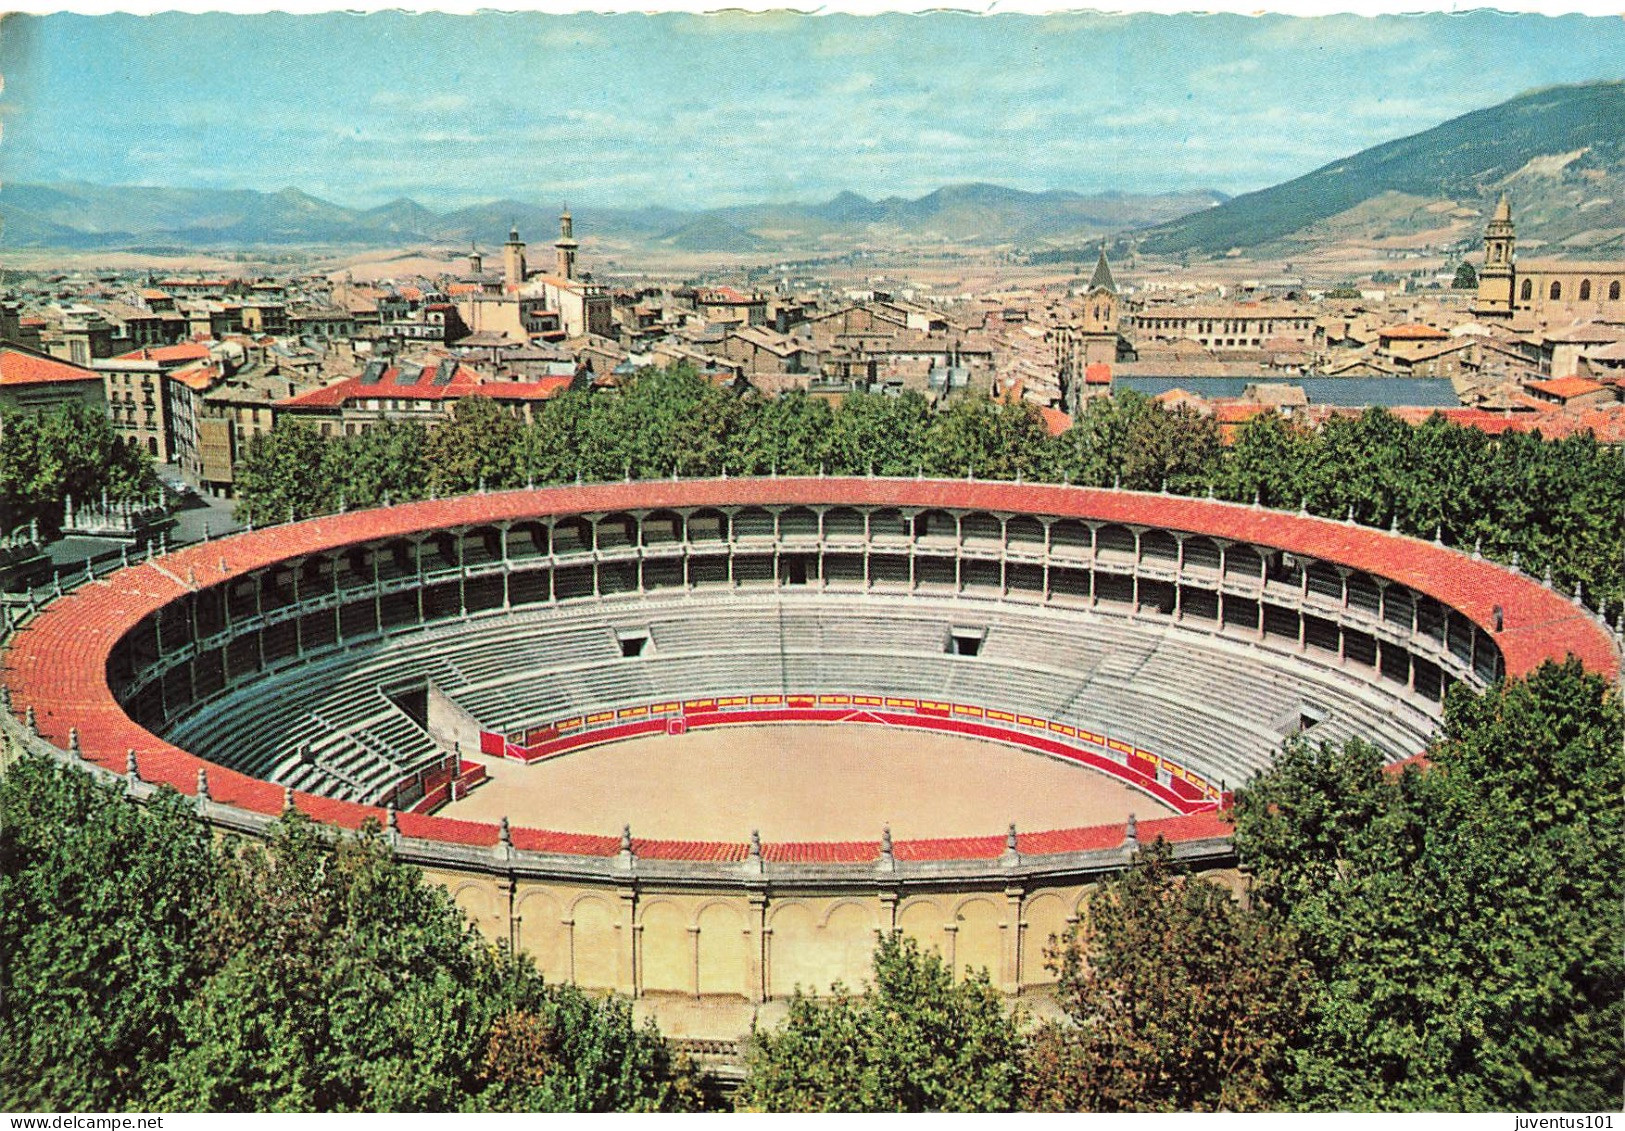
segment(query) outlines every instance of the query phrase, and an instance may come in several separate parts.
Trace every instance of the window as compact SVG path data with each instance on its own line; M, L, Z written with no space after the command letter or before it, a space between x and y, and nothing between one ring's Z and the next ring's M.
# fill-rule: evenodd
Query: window
M1619 280L1615 280L1610 283L1608 296L1609 300L1614 301L1619 300L1621 292L1621 284Z
M1591 297L1591 281L1587 279L1581 282L1578 296L1580 302L1589 301Z
M1520 299L1525 302L1532 300L1532 280L1526 278L1522 284L1520 292Z
M1561 285L1559 281L1554 281L1550 284L1549 295L1549 299L1553 301L1561 300Z

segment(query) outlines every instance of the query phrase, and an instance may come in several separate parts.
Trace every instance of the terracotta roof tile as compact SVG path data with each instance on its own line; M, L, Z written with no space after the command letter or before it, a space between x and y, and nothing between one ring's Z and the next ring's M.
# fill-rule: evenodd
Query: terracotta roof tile
M210 357L209 348L200 342L187 342L174 345L140 349L118 356L117 360L172 362L180 362L206 359Z
M13 346L0 346L0 386L10 387L68 382L102 382L102 373L72 363Z
M1584 378L1572 376L1547 380L1529 382L1527 387L1543 394L1565 400L1603 390L1604 386L1594 381Z
M1451 337L1447 332L1433 327L1418 323L1411 323L1379 328L1378 332L1380 337L1393 340L1442 340Z
M1072 417L1059 409L1045 406L1040 409L1041 416L1050 435L1058 436L1070 429L1073 423Z

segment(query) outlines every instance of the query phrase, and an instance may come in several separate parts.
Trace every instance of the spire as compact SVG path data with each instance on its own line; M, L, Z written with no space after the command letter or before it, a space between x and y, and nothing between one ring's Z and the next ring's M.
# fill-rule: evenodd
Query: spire
M1103 289L1114 294L1118 291L1115 282L1107 261L1104 244L1102 245L1097 262L1089 283L1089 290Z
M1496 208L1492 217L1493 221L1506 222L1511 220L1510 203L1508 195L1503 193Z

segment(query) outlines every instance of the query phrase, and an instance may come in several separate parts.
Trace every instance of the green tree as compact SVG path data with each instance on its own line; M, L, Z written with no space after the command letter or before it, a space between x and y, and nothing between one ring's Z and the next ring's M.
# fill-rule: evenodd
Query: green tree
M972 474L979 479L1015 479L1018 474L1028 478L1037 477L1050 436L1037 409L1028 403L1002 404L985 395L968 395L955 400L932 420L924 440L924 461L926 472L951 478Z
M470 493L484 487L492 490L523 485L519 456L522 425L506 407L495 400L484 397L466 397L458 402L453 419L429 431L423 455L431 490L438 496Z
M217 866L208 829L185 813L179 795L165 794L146 807L131 806L116 791L95 785L87 775L28 756L7 767L0 779L0 1007L0 1107L10 1111L154 1109L161 1069L179 1037L178 1012L207 968L202 943L211 913L207 898Z
M472 1082L470 1059L493 1008L470 1001L470 987L496 990L490 969L481 969L467 926L443 890L425 885L413 871L397 866L377 829L330 845L310 819L292 813L278 824L269 842L226 845L206 949L214 968L181 1012L182 1047L169 1065L169 1104L186 1110L423 1110L450 1107Z
M675 1058L651 1022L639 1027L633 1023L630 1004L620 999L596 999L571 986L547 987L528 974L524 993L508 993L519 1002L493 1020L479 1063L482 1088L474 1105L483 1110L582 1112L639 1111L692 1111L720 1105L713 1087L684 1057Z
M240 499L235 510L239 520L263 526L329 512L337 507L339 484L312 472L327 466L328 441L305 423L284 419L277 422L272 431L253 437L234 476Z
M1309 477L1310 459L1316 443L1313 434L1274 413L1264 413L1249 420L1240 430L1226 458L1221 465L1216 492L1220 497L1242 502L1258 500L1265 506L1296 508L1320 484Z
M1477 273L1470 262L1462 261L1455 270L1452 287L1457 290L1475 290L1478 285L1478 278Z
M934 413L925 398L911 390L894 397L880 394L851 394L844 398L834 416L827 448L831 473L866 475L871 469L879 476L912 476L924 466L926 439Z
M143 450L117 436L105 414L74 404L44 413L0 413L0 536L35 519L49 535L60 531L65 501L70 495L77 505L100 500L104 492L111 500L150 500L159 488L151 461Z
M1357 417L1334 416L1306 440L1307 458L1301 469L1300 499L1283 498L1273 505L1297 505L1307 498L1311 511L1330 517L1345 518L1351 511L1355 521L1384 528L1390 525L1402 500L1407 497L1416 480L1410 457L1413 428L1382 408L1372 408Z
M874 983L856 996L837 983L827 999L796 992L786 1022L776 1031L755 1034L748 1056L749 1075L737 1098L742 1107L779 1111L997 1111L1011 1108L1019 1074L1020 1039L1017 1022L1007 1015L984 970L956 984L951 971L934 952L923 952L911 937L894 935L883 938L874 955Z
M340 488L348 507L365 507L426 497L430 480L427 460L428 432L420 422L386 420L351 436L339 437L330 442L324 455L322 477Z
M516 475L520 480L542 486L573 481L578 469L577 452L592 398L591 394L578 391L567 391L545 402L519 437L516 453Z
M829 468L834 415L827 401L811 397L801 391L792 391L773 399L764 401L753 399L755 411L750 426L739 438L742 450L730 463L730 469L742 474L768 474L774 471L790 475L814 475Z
M1571 659L1474 697L1458 688L1447 701L1443 733L1430 750L1431 769L1386 775L1369 749L1294 751L1238 795L1235 842L1265 904L1294 930L1316 974L1308 1019L1282 1086L1287 1103L1313 1108L1597 1110L1616 1103L1625 1083L1625 967L1617 946L1625 924L1625 853L1619 798L1625 791L1625 738L1618 693Z
M1219 434L1214 420L1183 409L1171 412L1154 400L1131 390L1109 398L1091 398L1071 427L1052 442L1047 474L1052 478L1093 486L1119 485L1134 490L1159 490L1165 485L1175 493L1197 493L1213 480L1220 454Z
M136 807L117 789L31 756L8 766L0 783L0 1104L12 1110L687 1110L716 1100L705 1081L671 1052L652 1025L634 1026L629 1007L544 983L527 957L512 958L480 937L442 889L396 861L376 827L335 838L295 813L276 823L267 842L219 841L173 791Z
M1025 1105L1040 1110L1133 1111L1260 1110L1275 1102L1277 1077L1300 1017L1307 973L1288 934L1266 918L1243 909L1225 889L1200 878L1175 874L1170 847L1160 840L1140 853L1131 868L1102 885L1089 900L1083 922L1051 952L1059 977L1056 995L1069 1021L1043 1025L1031 1038L1023 1087Z

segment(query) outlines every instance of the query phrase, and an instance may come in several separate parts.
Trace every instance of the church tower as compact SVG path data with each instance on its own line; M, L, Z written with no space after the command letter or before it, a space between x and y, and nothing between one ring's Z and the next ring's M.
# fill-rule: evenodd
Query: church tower
M573 220L566 203L560 217L560 238L555 245L556 256L555 273L559 278L569 281L574 278L576 256L579 245L573 236Z
M526 279L525 245L520 239L516 225L511 229L508 241L504 245L504 283L509 286L520 286Z
M1118 296L1114 278L1107 261L1103 245L1086 292L1083 316L1083 332L1090 335L1111 335L1115 340L1118 318Z
M468 259L469 274L477 277L483 273L483 257L478 248L477 244L472 241Z
M1082 411L1085 401L1092 396L1109 393L1111 367L1119 358L1120 338L1118 331L1119 297L1116 284L1102 247L1094 271L1082 296L1082 308L1072 320L1059 328L1057 336L1057 360L1063 410L1075 416Z
M1515 235L1508 196L1503 194L1486 228L1484 240L1484 262L1479 274L1477 295L1472 314L1482 318L1511 318L1514 312L1515 267L1514 262Z

